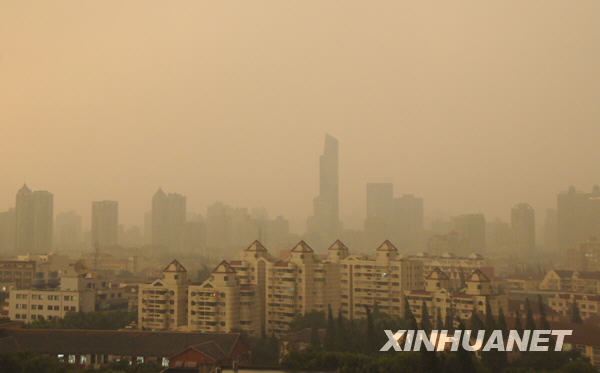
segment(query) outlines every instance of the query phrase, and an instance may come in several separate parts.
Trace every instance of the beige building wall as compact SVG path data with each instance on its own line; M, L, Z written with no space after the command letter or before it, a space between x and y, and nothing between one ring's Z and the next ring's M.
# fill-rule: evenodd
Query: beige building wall
M139 285L138 306L138 327L141 329L154 330L187 329L187 303L188 289L187 270L178 262L174 259L163 271L163 278L155 280L150 284Z
M93 292L89 291L57 290L11 290L9 296L9 316L11 320L18 321L23 321L27 323L40 319L49 320L63 318L69 312L90 312L94 311L95 302Z
M390 242L386 240L377 248L375 257L360 255L349 255L341 261L341 301L342 315L347 318L358 319L366 317L367 306L371 310L377 307L379 311L392 315L403 315L403 296L405 291L423 288L423 266L421 261L401 257L396 247Z
M241 311L240 306L241 301L240 290L241 286L235 272L227 261L222 261L213 271L209 279L204 282L200 285L194 285L189 287L188 308L188 329L209 332L229 332L240 329L240 315Z

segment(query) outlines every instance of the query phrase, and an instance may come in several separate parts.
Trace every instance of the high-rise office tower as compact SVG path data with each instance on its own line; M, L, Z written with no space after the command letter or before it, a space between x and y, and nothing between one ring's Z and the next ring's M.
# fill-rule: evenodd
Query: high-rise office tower
M15 218L15 224L16 234L15 239L16 249L20 252L44 252L52 249L53 219L53 195L46 191L31 191L25 184L17 193L16 197Z
M368 247L376 247L378 243L382 242L387 239L392 239L393 223L393 183L367 183L366 192L366 205L365 236L366 241L365 245Z
M181 242L184 225L186 221L186 197L180 194L174 193L166 194L160 187L153 197L152 202L152 214L151 218L152 228L152 244L156 246L172 250L179 250L181 247Z
M12 208L7 211L0 213L0 252L14 251L15 245L15 212Z
M394 199L394 226L393 230L395 234L392 237L399 247L404 250L417 251L422 251L424 247L424 224L423 199L416 197L411 194L406 194L401 197Z
M56 229L55 228L56 236L56 245L59 250L67 249L72 250L78 248L82 243L82 217L72 210L68 212L64 212L57 214L55 223Z
M459 241L460 253L456 253L454 254L464 255L481 252L485 250L486 243L485 238L485 228L486 222L483 214L464 214L454 218L454 227L459 236Z
M118 201L94 201L92 204L92 230L91 232L92 246L102 248L113 246L118 244Z
M511 213L511 226L513 233L515 249L516 249L520 252L530 252L535 249L535 213L533 209L529 204L523 203L519 203L512 208Z
M320 242L329 242L335 239L340 232L339 209L339 174L338 169L339 165L338 154L338 140L327 134L325 140L324 152L320 157L319 167L320 165L319 194L313 201L314 215L308 218L307 227L308 233L316 238Z
M555 251L558 245L557 222L557 209L547 209L544 224L544 247L546 250Z
M600 235L600 187L595 185L591 193L579 192L572 185L568 191L559 193L557 197L557 216L558 242L559 250L565 250L587 240L592 237Z

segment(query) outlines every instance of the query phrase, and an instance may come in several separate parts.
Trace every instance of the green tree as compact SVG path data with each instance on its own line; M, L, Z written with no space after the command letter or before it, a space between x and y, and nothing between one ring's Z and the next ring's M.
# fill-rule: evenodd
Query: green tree
M347 350L347 329L345 321L341 311L341 306L338 311L338 315L336 321L336 346L338 351L343 351Z
M311 329L311 346L317 350L321 348L321 343L319 333L319 329L315 326L313 325Z
M571 318L571 322L581 324L583 321L580 314L579 308L575 299L574 298L572 305L571 311L570 314Z
M529 301L529 298L526 298L525 307L526 314L525 329L530 330L535 330L536 328L536 324L533 316L533 312Z
M336 348L335 343L336 345L336 335L335 324L332 312L331 305L328 305L328 314L326 331L324 343L324 347L326 351L334 351Z
M407 322L410 331L411 330L417 330L418 328L417 322L415 317L411 309L407 298L405 296L404 301L404 318Z
M422 304L422 310L421 325L421 329L425 331L427 335L431 335L430 334L433 328L427 308L427 306L425 301L423 301Z
M540 328L544 330L551 330L551 328L550 324L547 319L546 311L542 297L538 293L538 305L540 317L539 321L540 323Z
M459 367L458 372L465 373L475 373L476 371L473 360L474 353L466 350L460 346L457 353L458 357ZM458 330L463 330L463 331L467 329L463 320L459 319L458 322L459 323Z
M515 319L514 330L516 330L519 334L519 335L523 336L524 329L522 325L521 317L519 312L518 309L515 312Z
M374 323L373 315L369 308L370 307L366 307L367 320L366 331L366 337L367 341L365 351L369 353L373 352L378 350L377 335L375 328Z

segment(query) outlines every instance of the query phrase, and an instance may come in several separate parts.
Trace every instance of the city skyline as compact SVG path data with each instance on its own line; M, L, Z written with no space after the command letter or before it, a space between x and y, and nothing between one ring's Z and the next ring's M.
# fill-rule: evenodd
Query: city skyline
M362 227L365 208L364 195L366 182L393 182L399 194L414 193L426 200L425 214L483 212L489 217L509 218L508 206L527 201L538 212L555 206L555 194L573 185L588 192L598 181L596 160L600 157L597 101L600 96L600 52L596 47L600 34L594 15L600 11L598 1L583 1L576 6L560 1L521 4L485 3L439 4L435 11L428 4L382 1L365 12L362 3L349 1L342 16L337 6L324 3L316 14L311 4L210 4L91 4L59 7L40 3L35 12L22 2L0 4L0 23L13 32L0 33L0 106L0 145L7 157L0 187L0 211L12 207L14 190L24 184L54 192L56 212L74 210L82 214L87 227L91 200L119 200L122 223L140 224L149 199L159 186L187 195L189 211L201 211L214 200L237 206L265 206L274 216L286 215L294 232L304 225L319 187L315 176L324 133L332 133L340 142L340 216L347 227ZM312 26L299 20L309 18Z

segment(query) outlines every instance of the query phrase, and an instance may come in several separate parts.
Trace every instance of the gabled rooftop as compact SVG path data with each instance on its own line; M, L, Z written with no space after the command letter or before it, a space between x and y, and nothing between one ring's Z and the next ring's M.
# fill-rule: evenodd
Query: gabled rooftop
M305 241L301 240L291 251L291 252L296 253L311 253L315 252L313 250Z
M187 272L187 271L176 259L169 263L163 270L163 272Z
M449 278L447 274L442 271L439 267L435 267L426 278L426 279L435 280L449 280Z
M466 282L490 282L490 279L479 269L475 269L471 274L466 280Z
M257 240L255 240L249 247L245 249L245 251L250 252L267 252L267 250L261 242Z
M327 249L330 250L334 251L343 250L348 250L348 247L342 242L338 239Z
M398 250L389 240L385 240L376 250L376 251L381 252L397 252Z
M223 274L232 273L236 273L234 269L231 266L226 260L222 260L212 272L213 273L219 273Z

